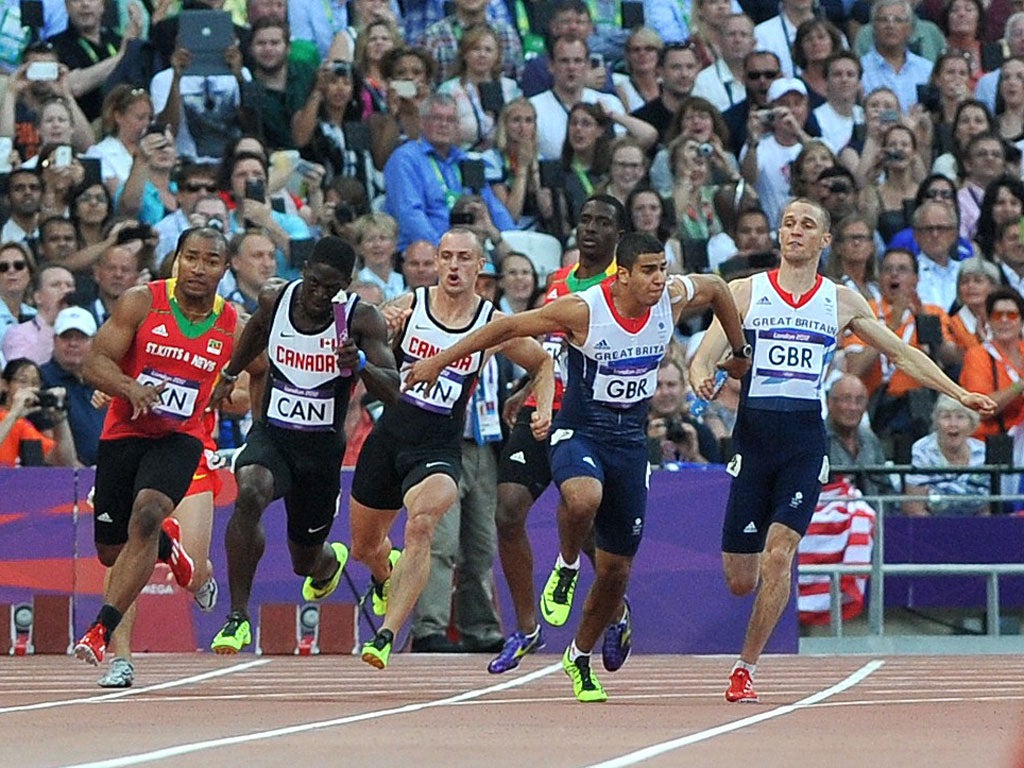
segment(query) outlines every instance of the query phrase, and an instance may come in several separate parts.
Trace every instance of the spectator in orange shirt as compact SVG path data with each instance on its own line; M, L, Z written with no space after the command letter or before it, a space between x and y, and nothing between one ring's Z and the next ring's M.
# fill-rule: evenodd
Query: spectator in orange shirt
M948 315L938 306L922 303L917 292L917 260L909 250L891 249L884 254L880 270L881 300L869 302L877 317L907 344L922 350L941 365L950 366L959 364L963 353L954 343ZM870 411L873 429L881 437L892 434L914 431L912 423L918 414L911 414L909 394L922 386L875 349L866 345L857 336L851 335L842 340L847 372L861 377L875 401ZM939 324L939 335L933 339L927 338L931 333L921 333L925 338L919 338L918 315L936 316ZM924 421L922 435L928 430L928 413L922 413Z
M973 257L961 262L958 279L956 311L950 317L953 340L959 348L968 350L982 343L989 335L989 328L987 320L986 299L1000 285L998 268L995 264L980 257Z
M40 448L38 457L43 463L64 466L74 466L76 462L73 438L67 419L67 411L62 407L41 407L40 400L42 377L39 366L24 357L9 361L0 376L0 467L14 467L23 458L28 463L32 442L38 440ZM37 414L45 414L53 424L52 436L43 433L27 418ZM63 402L64 389L46 390Z
M985 302L991 338L967 351L960 379L961 385L991 396L997 407L995 415L982 420L973 436L981 439L1008 430L1024 421L1024 341L1021 336L1024 329L1024 299L1014 289L1003 287L990 292Z

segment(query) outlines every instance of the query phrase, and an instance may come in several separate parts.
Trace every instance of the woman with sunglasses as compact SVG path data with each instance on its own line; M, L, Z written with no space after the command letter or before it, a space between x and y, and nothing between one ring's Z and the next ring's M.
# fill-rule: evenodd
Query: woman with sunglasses
M1024 299L1013 288L1001 287L988 294L985 303L990 338L966 351L960 378L961 385L990 396L996 403L995 415L983 419L974 434L979 440L1008 430L1024 422L1024 341L1021 336L1024 330Z
M81 188L74 192L70 210L70 217L77 229L80 245L84 247L94 246L107 241L104 231L113 214L113 203L105 187L98 182Z
M620 99L631 113L660 96L661 90L658 74L658 59L664 44L657 32L649 27L636 27L628 36L625 47L625 73L613 73L613 81Z
M7 242L0 246L0 341L8 328L33 317L37 312L34 308L25 303L32 277L33 258L26 245L20 242Z

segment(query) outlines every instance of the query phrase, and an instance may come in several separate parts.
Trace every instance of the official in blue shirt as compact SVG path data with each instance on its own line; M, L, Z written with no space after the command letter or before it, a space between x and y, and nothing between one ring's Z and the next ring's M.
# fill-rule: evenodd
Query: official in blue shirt
M451 209L462 194L476 191L464 187L459 163L469 157L458 145L459 118L456 102L448 95L436 94L426 100L421 109L421 139L408 141L394 151L384 167L385 186L387 193L385 210L399 222L397 249L403 250L414 241L425 240L437 245L442 234L450 228L449 218ZM515 229L514 221L506 208L494 195L488 184L478 191L486 204L493 222L499 231Z

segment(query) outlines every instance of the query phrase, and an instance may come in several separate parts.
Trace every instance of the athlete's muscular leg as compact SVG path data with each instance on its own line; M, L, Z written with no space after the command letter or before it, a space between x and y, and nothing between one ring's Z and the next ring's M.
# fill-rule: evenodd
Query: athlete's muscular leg
M769 529L765 549L760 558L760 587L757 593L745 636L740 659L751 664L756 663L776 626L789 599L791 587L791 567L801 536L790 528L778 523L772 523Z
M534 502L533 496L526 487L517 483L500 483L497 487L496 521L498 548L502 569L510 594L515 612L518 630L527 633L533 632L537 625L535 593L533 579L533 555L526 529L527 515Z
M572 563L576 561L593 528L593 522L602 499L603 491L601 483L595 478L583 476L566 479L560 486L561 499L557 513L561 556L566 563Z
M426 583L429 573L432 536L436 523L458 497L457 485L449 475L437 474L429 476L406 492L404 500L408 515L402 556L397 562L391 575L391 588L388 600L388 610L382 627L397 633L413 609Z
M225 542L231 609L248 617L248 607L253 581L257 567L265 548L265 531L261 519L263 512L273 499L274 480L270 470L260 465L253 464L238 468L236 475L238 493L234 510L225 531Z
M172 511L174 507L172 500L162 492L143 488L135 498L128 527L128 539L110 570L104 601L122 613L126 612L147 583L157 560L159 536L162 522Z
M384 510L367 507L351 497L350 502L350 530L352 539L351 556L366 566L375 580L379 583L386 581L391 574L391 567L388 558L392 548L392 543L388 535L390 528L398 514L398 510Z
M111 656L124 658L130 661L132 656L130 647L133 626L136 616L136 604L134 601L129 609L124 613L120 622L111 636L108 645L108 651ZM107 569L104 580L105 591L109 586L111 570Z
M185 497L175 509L173 515L178 519L181 526L182 547L192 557L194 564L193 578L188 587L189 591L195 593L212 575L212 565L209 559L211 542L214 505L214 497L212 492L207 491Z
M632 561L631 557L617 555L598 549L595 554L595 580L588 593L583 608L583 614L575 636L576 648L585 653L589 652L608 625L618 618L616 614L620 607L627 588Z

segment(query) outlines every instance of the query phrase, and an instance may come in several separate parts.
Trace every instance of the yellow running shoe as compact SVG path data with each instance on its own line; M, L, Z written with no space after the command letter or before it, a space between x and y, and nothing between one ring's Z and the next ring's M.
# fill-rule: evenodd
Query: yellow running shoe
M541 613L546 622L553 626L561 626L565 624L571 611L573 598L580 570L567 567L558 568L556 564L547 581L541 596L540 605Z
M238 612L233 612L229 614L227 622L214 638L211 644L211 648L215 653L223 655L236 654L252 642L251 626L249 620L242 614Z
M393 635L391 631L382 629L369 641L363 645L361 657L363 661L376 668L382 670L387 666L393 642Z
M347 562L349 553L347 548L344 544L335 542L330 545L334 552L339 566L334 575L324 587L315 587L312 577L306 577L301 592L303 599L307 601L320 601L333 594L340 582L343 570Z
M570 648L567 647L562 659L562 666L567 675L573 682L574 693L578 701L585 703L606 701L608 697L596 676L590 668L590 655L580 656L574 661L570 661Z
M373 613L378 616L385 616L387 612L388 600L391 580L389 576L382 584L373 579L372 602ZM401 554L401 550L397 549L392 549L388 557L392 570L393 570Z

